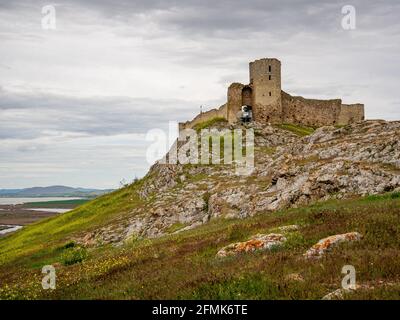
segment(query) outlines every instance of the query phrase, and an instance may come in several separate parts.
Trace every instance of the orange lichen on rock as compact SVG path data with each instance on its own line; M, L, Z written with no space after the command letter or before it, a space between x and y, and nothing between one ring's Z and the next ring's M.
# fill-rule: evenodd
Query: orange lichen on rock
M344 242L357 241L361 239L363 237L357 232L351 232L349 233L330 236L319 241L308 250L304 255L307 258L320 258L324 253L340 243Z
M260 250L267 250L280 245L287 240L282 234L276 234L272 233L267 235L259 234L251 238L250 240L243 242L234 243L227 246L218 251L217 256L219 257L223 257Z

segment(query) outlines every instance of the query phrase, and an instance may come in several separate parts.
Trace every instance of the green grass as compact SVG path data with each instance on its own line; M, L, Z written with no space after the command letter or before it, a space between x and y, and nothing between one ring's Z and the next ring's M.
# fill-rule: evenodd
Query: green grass
M167 228L166 232L169 233L173 233L180 230L181 229L185 227L186 227L186 225L182 223L178 222L174 224L173 224L168 228Z
M66 248L66 250L62 253L61 257L62 263L66 266L67 266L82 262L87 257L87 253L86 249L79 247L72 247L70 248Z
M122 216L142 203L136 192L137 188L146 180L144 179L125 188L121 189L100 197L66 213L51 218L45 219L27 226L11 235L4 238L0 239L0 264L7 262L9 263L18 258L29 260L32 254L45 256L55 248L60 242L75 235L84 230L90 230L105 224L112 219L118 216Z
M68 209L77 207L86 203L90 201L89 199L76 199L72 200L66 200L52 201L34 202L30 202L24 203L23 207L28 208L63 208Z
M281 125L276 125L280 128L291 132L299 136L306 136L312 134L315 130L314 128L301 125L289 124L279 124Z
M203 129L209 128L214 126L218 124L223 124L227 123L227 120L225 118L221 117L216 117L200 123L199 123L194 126L194 130L199 131L200 131Z
M366 202L375 201L379 201L383 199L387 199L385 200L392 199L396 199L400 198L400 192L393 192L391 193L387 193L383 195L371 195L363 198L363 201L368 201Z
M343 276L340 272L344 264L351 264L356 268L358 284L373 284L375 289L353 293L347 298L399 299L400 267L400 198L398 193L342 201L332 200L306 207L264 214L245 219L215 219L198 228L155 239L139 239L121 247L106 246L88 250L81 261L72 258L73 264L65 263L65 252L76 250L76 246L65 239L74 231L106 220L107 215L115 215L119 208L130 208L126 203L136 187L132 186L96 200L70 213L62 220L58 217L34 225L12 236L0 240L1 263L0 268L0 299L181 299L319 299L326 294L340 287ZM277 227L299 223L300 230L287 234L288 241L282 248L268 252L262 252L221 259L214 257L219 249L233 242L242 241L257 233L267 233ZM364 237L360 242L340 245L319 261L309 261L302 258L302 254L320 239L331 235L358 230ZM41 267L45 264L57 264L57 289L53 291L41 290ZM294 273L301 275L304 281L292 281L287 276ZM379 283L394 285L383 288ZM74 224L76 219L81 225Z

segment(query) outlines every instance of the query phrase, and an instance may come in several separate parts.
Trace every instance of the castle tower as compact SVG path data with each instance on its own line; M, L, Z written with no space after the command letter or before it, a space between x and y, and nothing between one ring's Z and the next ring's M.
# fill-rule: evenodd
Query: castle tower
M254 120L263 123L282 123L282 112L281 89L281 63L278 59L272 58L265 58L249 63L250 79L250 85L252 89L252 94L253 98L252 105Z

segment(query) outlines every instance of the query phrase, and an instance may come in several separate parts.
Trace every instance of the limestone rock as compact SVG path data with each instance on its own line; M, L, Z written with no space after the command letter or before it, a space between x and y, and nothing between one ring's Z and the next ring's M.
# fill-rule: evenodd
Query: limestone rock
M346 291L347 290L342 289L338 289L328 294L323 297L322 296L322 300L342 300L343 298L343 296Z
M289 281L300 282L304 282L304 278L298 273L292 273L287 275L286 274L285 279Z
M359 241L363 237L357 232L351 232L349 233L330 236L319 241L308 250L304 255L307 259L315 258L319 258L323 256L326 252L330 250L334 247L343 242Z
M279 231L284 233L286 232L290 232L299 230L300 227L297 225L289 225L285 226L282 226L277 228Z
M281 234L272 233L267 235L259 234L253 237L249 240L244 242L240 242L231 244L219 250L216 257L225 257L235 255L242 253L252 252L260 250L269 250L275 247L282 245L287 239Z
M345 288L347 289L341 288L340 288L330 293L329 293L323 297L322 296L322 300L340 300L344 299L344 294L351 293L352 293L358 290L367 290L374 289L374 287L367 284L362 284L364 285L354 285L353 287Z

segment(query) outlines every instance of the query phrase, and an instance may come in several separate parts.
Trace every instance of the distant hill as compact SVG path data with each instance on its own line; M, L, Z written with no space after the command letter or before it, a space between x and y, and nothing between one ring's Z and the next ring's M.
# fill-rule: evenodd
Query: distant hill
M36 187L20 189L0 189L0 197L93 197L101 195L112 191L112 189L101 190L99 189L77 188L70 187L66 186L50 186L46 187Z

